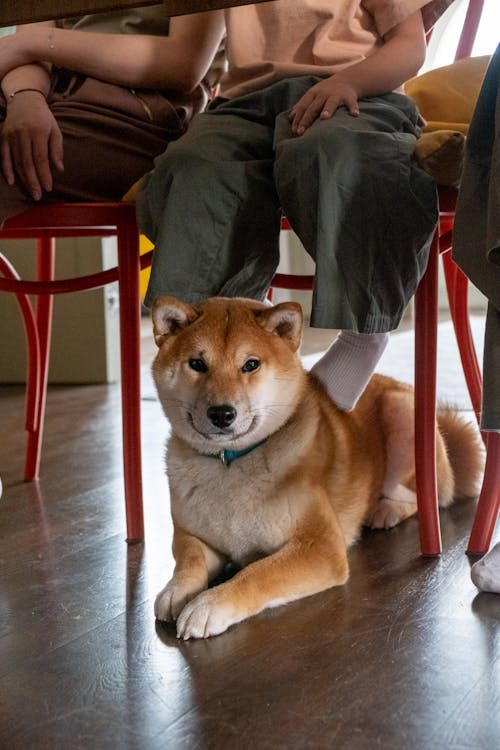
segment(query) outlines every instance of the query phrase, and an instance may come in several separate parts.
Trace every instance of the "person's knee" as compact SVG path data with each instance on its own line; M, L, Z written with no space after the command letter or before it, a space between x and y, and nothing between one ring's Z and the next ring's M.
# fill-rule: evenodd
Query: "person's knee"
M155 160L155 174L165 172L173 175L181 173L185 171L191 171L197 167L203 160L196 145L187 140L181 138L169 144L165 152Z
M296 173L313 173L325 163L339 164L344 161L352 161L352 155L360 152L363 147L363 138L361 134L346 127L332 127L332 123L317 121L303 136L290 136L276 145L275 170L278 177L283 174L287 174L291 170Z
M17 183L11 186L0 176L0 229L7 219L21 213L32 205L33 202L25 195Z
M335 128L319 127L312 131L286 140L277 148L274 170L274 176L277 189L282 201L287 201L292 194L301 194L310 190L312 194L326 190L326 186L339 183L354 188L363 180L362 176L364 160L359 158L360 150L363 146L359 142L359 135L344 128Z

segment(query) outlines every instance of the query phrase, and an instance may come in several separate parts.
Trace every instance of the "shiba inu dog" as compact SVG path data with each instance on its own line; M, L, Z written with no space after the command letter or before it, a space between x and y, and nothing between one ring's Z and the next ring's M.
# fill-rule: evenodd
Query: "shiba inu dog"
M387 377L375 375L352 413L338 410L314 376L304 370L298 353L302 334L302 311L298 304L289 302L270 307L253 300L214 298L192 307L169 296L157 299L153 309L154 336L159 349L151 369L159 396L172 430L166 455L174 528L173 551L176 562L173 576L156 598L155 615L162 621L177 621L177 635L183 639L213 636L266 608L277 606L346 582L349 573L347 549L359 535L363 523L387 529L416 512L413 435L413 388ZM476 430L447 408L438 416L437 461L440 505L448 505L455 496L475 496L482 466L482 454ZM208 584L230 560L241 568L230 580L208 589Z

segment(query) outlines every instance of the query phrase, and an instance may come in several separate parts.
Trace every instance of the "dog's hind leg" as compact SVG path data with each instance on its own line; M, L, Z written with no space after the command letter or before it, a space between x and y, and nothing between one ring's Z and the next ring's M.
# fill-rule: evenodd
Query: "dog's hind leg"
M369 521L369 525L375 529L391 528L417 512L414 455L414 415L412 390L404 390L390 390L385 393L381 408L386 450L386 472L380 498Z
M370 520L371 528L391 528L417 512L414 452L414 398L413 391L407 388L399 390L390 390L385 393L382 405L382 416L386 445L386 473L380 499ZM454 491L454 477L444 440L440 432L436 428L436 464L439 505L444 508L452 502Z

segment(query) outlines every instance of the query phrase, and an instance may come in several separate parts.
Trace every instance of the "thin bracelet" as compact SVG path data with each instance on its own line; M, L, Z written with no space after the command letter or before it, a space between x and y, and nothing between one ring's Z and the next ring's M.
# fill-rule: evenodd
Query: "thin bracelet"
M18 93L29 92L36 92L42 95L46 101L46 95L42 90L35 88L21 88L9 94L8 94L6 98L7 102L11 101Z

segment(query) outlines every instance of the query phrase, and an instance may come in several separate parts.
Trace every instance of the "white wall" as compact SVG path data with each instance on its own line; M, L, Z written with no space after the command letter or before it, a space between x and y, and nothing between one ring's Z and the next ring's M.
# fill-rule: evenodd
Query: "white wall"
M115 283L100 289L55 296L52 347L48 380L53 383L84 383L115 382L119 377L119 329L117 288ZM116 264L116 239L78 238L57 241L56 274L58 278L78 276L96 272ZM0 383L25 382L26 354L24 330L21 317L13 294L0 292ZM34 279L34 242L29 240L1 240L1 249L17 269L22 278Z

